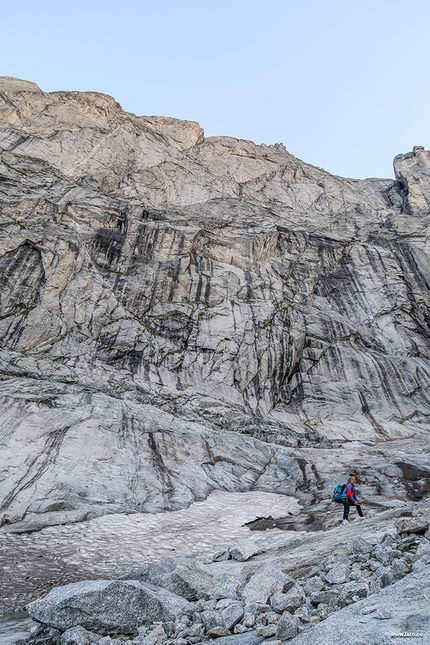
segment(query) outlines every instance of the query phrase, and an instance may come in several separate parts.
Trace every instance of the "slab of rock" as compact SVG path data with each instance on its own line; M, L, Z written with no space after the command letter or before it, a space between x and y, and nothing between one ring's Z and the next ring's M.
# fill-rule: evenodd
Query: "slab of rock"
M363 555L368 554L372 552L372 545L360 536L358 536L352 539L351 545L351 549L354 554L358 554Z
M100 580L96 581L84 581L52 589L46 597L30 603L27 607L28 612L34 620L63 631L79 625L90 631L105 635L117 633L125 634L136 633L139 625L149 625L157 621L170 621L191 610L192 606L183 598L168 591L149 584L136 581L113 581Z
M42 514L46 498L99 513L112 512L112 499L120 512L176 510L206 496L214 488L238 492L252 487L291 495L307 479L305 496L317 480L312 468L274 445L345 441L345 434L369 441L413 436L415 420L424 425L430 409L426 396L429 349L425 321L428 315L428 238L429 154L419 147L395 160L399 181L374 179L352 182L301 162L280 145L267 146L228 137L207 138L197 123L159 117L140 117L124 112L114 98L95 92L41 92L36 85L20 79L0 78L0 174L2 179L0 261L1 291L0 332L1 411L8 440L2 451L11 473L0 490L1 522L12 524ZM405 496L425 493L428 464L415 461L394 466L402 478L396 487ZM370 469L388 493L393 475L380 476L386 461L372 453ZM326 486L334 474L326 469L320 480ZM45 468L46 454L59 455ZM53 514L36 523L56 521Z
M253 540L245 538L245 539L239 541L229 549L230 554L232 558L238 561L242 562L247 560L258 553L258 548L256 544Z
M395 525L397 529L400 534L409 534L413 533L421 535L424 535L429 527L429 522L428 518L420 516L414 517L404 517L400 518L395 521Z
M278 613L283 613L284 611L288 611L292 613L299 608L302 604L305 596L302 590L295 584L291 589L286 592L285 594L281 593L274 594L271 599L271 606L274 611Z
M95 634L78 625L78 626L67 629L61 636L60 645L92 645L96 642L100 640L100 635Z
M310 594L318 592L323 590L325 586L323 580L318 576L313 576L307 580L304 586L304 590L306 594Z
M122 579L132 579L147 582L166 589L190 601L194 601L200 598L209 598L213 590L214 582L214 578L208 569L189 558L181 557L177 558L167 557L160 561L129 574Z
M221 611L213 609L206 609L200 614L200 619L203 624L208 632L215 628L220 626L224 627L224 623L223 618Z
M242 592L242 597L246 604L260 603L264 605L268 603L271 596L275 593L283 593L289 590L294 585L294 580L279 570L269 569L253 575L244 588Z
M240 602L232 602L221 608L221 612L225 626L228 630L232 630L239 621L243 618L244 614L244 609Z
M298 631L299 621L297 617L292 615L288 612L284 612L276 626L276 638L284 642L290 640L296 636Z
M339 564L330 569L327 573L323 574L325 581L331 584L338 584L345 583L349 577L350 571L350 567L345 565Z

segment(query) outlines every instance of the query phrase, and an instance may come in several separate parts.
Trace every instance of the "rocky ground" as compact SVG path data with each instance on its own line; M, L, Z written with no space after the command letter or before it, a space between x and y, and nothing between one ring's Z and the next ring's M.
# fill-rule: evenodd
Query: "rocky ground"
M334 634L346 644L356 645L365 642L377 645L392 642L392 633L409 633L408 642L430 643L430 599L428 594L430 575L430 501L402 504L361 521L353 521L347 526L339 525L325 531L287 532L274 528L258 533L240 525L249 512L245 510L226 527L225 521L235 504L228 506L227 499L219 498L212 503L213 517L222 520L218 540L206 537L206 545L196 544L193 550L172 552L160 559L163 552L154 545L152 552L131 523L117 519L117 566L109 565L109 552L103 565L95 553L113 544L112 535L103 537L103 523L110 519L104 517L87 524L98 523L80 537L83 545L94 541L92 556L80 567L81 581L54 589L44 598L31 602L27 611L39 623L35 624L16 613L13 625L9 614L3 617L2 627L5 643L84 645L95 643L117 645L131 639L141 645L187 645L223 638L220 644L260 643L264 639L268 641L330 644ZM184 512L175 529L192 524L188 539L205 534L200 522L208 513L207 507ZM41 551L65 539L65 535L55 536L56 529L45 529L39 534ZM294 501L284 500L284 508L276 507L276 499L261 498L254 501L255 506L271 503L274 516L288 506L293 514L298 511ZM167 524L161 521L157 538L159 543ZM178 547L174 532L166 548ZM207 536L216 532L209 522ZM228 544L227 535L240 539ZM70 542L77 541L71 526ZM82 581L84 568L90 580ZM8 535L15 540L25 536ZM27 598L35 597L29 588ZM246 505L253 505L249 497Z

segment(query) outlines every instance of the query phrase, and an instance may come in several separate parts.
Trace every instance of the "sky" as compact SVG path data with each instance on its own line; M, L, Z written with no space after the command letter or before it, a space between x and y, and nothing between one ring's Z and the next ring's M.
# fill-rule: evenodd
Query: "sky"
M205 0L19 0L0 0L0 74L34 81L45 91L71 90L104 92L115 97L125 110L141 115L160 115L198 121L208 136L226 135L268 144L283 143L294 156L335 174L356 178L393 176L392 161L395 155L411 150L415 144L430 148L430 46L430 0Z

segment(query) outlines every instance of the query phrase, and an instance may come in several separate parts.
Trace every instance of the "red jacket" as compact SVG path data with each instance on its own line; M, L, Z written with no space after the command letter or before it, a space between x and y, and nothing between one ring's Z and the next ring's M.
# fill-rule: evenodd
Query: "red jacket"
M345 489L347 496L349 501L353 503L357 501L358 501L355 491L355 486L351 483L347 483Z

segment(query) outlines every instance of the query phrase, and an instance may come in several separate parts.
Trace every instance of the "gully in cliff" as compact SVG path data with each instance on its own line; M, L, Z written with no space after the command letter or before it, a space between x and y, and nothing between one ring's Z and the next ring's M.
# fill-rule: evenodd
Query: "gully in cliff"
M350 508L352 505L356 506L358 515L355 521L363 519L363 513L361 507L361 501L357 498L355 490L356 476L351 473L346 484L336 486L333 493L333 501L343 504L344 509L342 525L350 523L348 519Z

